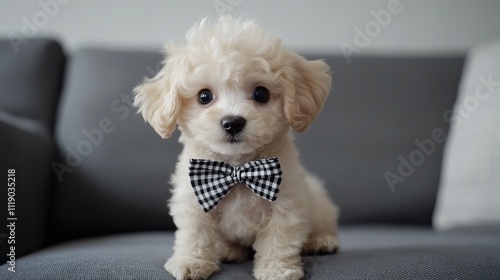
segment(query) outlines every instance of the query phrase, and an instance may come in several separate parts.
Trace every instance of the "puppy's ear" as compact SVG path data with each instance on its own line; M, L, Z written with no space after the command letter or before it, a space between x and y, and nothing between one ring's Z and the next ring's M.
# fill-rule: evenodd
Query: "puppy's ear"
M284 111L286 119L292 128L299 132L305 131L309 125L313 122L321 110L330 90L332 79L330 73L330 68L324 61L320 60L309 61L299 55L291 54L292 64L283 69L282 78L284 89Z
M155 130L162 138L169 138L175 129L178 115L181 107L182 99L179 93L179 88L174 82L174 69L176 57L169 57L165 62L164 66L156 76L150 79L145 79L141 84L134 88L135 97L134 98L134 106L138 107L138 113L141 113L143 117Z

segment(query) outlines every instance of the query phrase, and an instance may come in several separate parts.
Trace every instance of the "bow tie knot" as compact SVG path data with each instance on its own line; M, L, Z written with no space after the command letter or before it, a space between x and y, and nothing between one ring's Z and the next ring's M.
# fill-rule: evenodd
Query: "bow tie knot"
M276 200L280 186L282 173L278 159L276 157L268 158L251 161L239 166L233 167L224 162L204 159L190 159L189 164L189 175L192 186L199 203L205 212L207 212L217 205L222 198L229 192L232 186L238 183L243 183L256 194L270 201Z
M242 173L241 169L238 165L237 167L233 167L232 170L231 176L236 182L237 183L243 183L243 181L241 177Z

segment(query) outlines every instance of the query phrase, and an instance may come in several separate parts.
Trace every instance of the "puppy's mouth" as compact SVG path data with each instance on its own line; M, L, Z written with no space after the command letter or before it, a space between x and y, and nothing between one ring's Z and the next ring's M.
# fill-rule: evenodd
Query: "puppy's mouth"
M239 133L234 135L226 134L225 138L225 142L227 143L234 144L238 144L245 141L245 138L243 134L241 133Z

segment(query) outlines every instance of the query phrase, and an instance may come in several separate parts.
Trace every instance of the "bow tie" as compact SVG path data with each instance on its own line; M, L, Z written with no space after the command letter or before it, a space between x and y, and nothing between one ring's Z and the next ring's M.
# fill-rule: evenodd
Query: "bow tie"
M190 159L189 164L189 177L195 194L203 210L207 212L217 205L222 198L229 192L232 186L238 183L243 183L256 194L270 201L276 200L280 186L282 173L278 159L273 157L248 162L239 166L233 167L224 162L204 159Z

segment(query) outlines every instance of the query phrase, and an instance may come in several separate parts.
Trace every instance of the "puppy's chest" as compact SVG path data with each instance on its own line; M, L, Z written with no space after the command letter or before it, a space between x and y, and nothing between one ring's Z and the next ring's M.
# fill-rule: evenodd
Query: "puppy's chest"
M254 193L244 185L239 184L232 187L231 191L225 196L216 208L219 226L221 233L229 240L245 246L251 246L259 229L263 227L265 222L268 221L272 213L271 203L260 197Z

